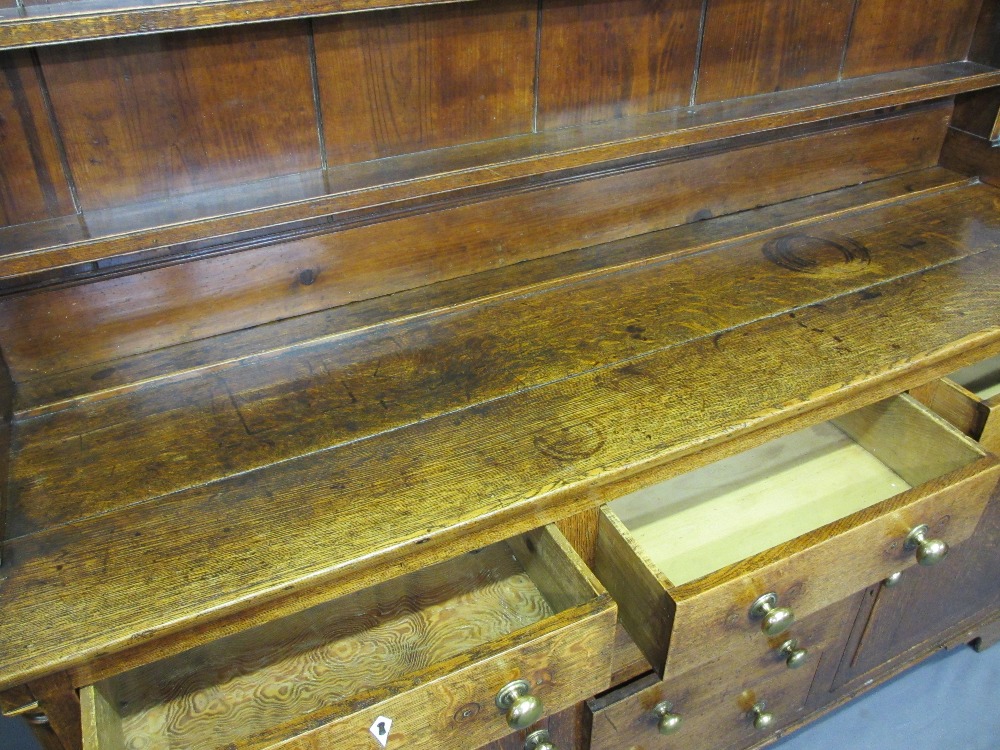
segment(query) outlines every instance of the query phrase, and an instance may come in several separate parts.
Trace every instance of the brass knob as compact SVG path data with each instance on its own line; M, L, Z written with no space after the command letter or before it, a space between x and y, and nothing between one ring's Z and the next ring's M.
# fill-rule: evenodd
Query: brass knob
M681 727L682 721L682 717L672 712L673 705L668 701L662 701L653 708L653 712L658 718L658 732L662 735L669 735L678 731Z
M921 524L909 532L904 543L904 549L908 551L915 550L917 563L924 566L935 565L945 558L949 551L948 543L938 539L928 539L929 527L925 524Z
M753 706L748 715L752 720L753 725L755 729L763 731L768 730L774 724L775 719L772 713L766 711L766 702L762 700Z
M540 719L544 711L541 700L530 694L531 686L529 682L523 679L511 682L504 686L498 693L495 700L497 708L503 713L510 728L516 730L525 729Z
M898 586L902 580L903 575L902 571L896 571L888 576L883 582L883 586L886 588L894 588Z
M808 659L808 651L805 649L800 649L797 639L788 639L778 648L779 652L785 659L786 666L791 669L796 669L803 665Z
M778 597L776 593L770 592L759 597L752 605L749 611L751 619L762 620L761 629L768 637L779 635L788 629L794 623L794 615L791 609L777 606Z
M524 750L557 750L556 746L552 743L549 733L547 729L540 729L526 736L524 746Z

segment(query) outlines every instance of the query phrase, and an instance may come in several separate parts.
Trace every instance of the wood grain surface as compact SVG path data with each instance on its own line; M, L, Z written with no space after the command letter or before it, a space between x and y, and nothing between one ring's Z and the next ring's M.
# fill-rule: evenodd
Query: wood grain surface
M353 162L530 132L533 126L535 52L537 8L531 0L504 0L490 4L474 3L400 10L377 14L351 14L314 22L317 68L328 162L334 164Z
M290 741L292 747L369 747L368 727L376 714L392 718L389 736L393 746L467 748L469 743L509 732L492 703L492 694L512 678L496 671L516 669L554 711L607 686L610 661L608 652L616 610L597 585L555 531L541 529L526 537L463 556L109 680L83 691L85 726L92 723L103 742L118 739L123 748L264 748ZM462 701L471 692L476 701Z
M682 0L676 3L657 0L557 0L542 4L538 80L538 127L542 130L650 113L688 104L692 87L702 8L702 0Z
M853 0L709 0L697 84L697 102L708 102L777 91L837 80L854 6Z
M231 184L318 168L321 164L310 73L307 26L293 24L146 37L131 40L53 47L38 51L82 208L89 210L186 193L198 188Z
M928 383L911 390L910 395L943 417L965 434L975 439L979 438L990 412L975 395L948 378Z
M201 249L206 242L219 251L220 236L265 230L273 236L277 225L305 221L296 231L324 234L333 228L381 220L393 213L454 205L472 197L525 188L563 179L567 170L607 168L597 166L616 159L646 158L662 150L949 96L998 84L997 70L962 61L765 95L671 110L662 113L488 141L256 181L126 207L84 212L83 226L77 216L0 229L0 275L23 275L82 262L114 258L118 269L124 263L148 262L169 247L174 255ZM244 249L245 237L226 240L229 250ZM257 242L287 239L282 235Z
M612 171L594 179L567 181L549 187L276 245L76 286L0 299L0 340L15 380L53 373L428 284L513 263L931 166L936 161L950 109L946 104L881 121L804 134L794 140L769 142L704 155L680 154L644 169Z
M869 275L890 258L918 255L938 243L964 257L921 263L897 278L874 277L866 284L841 286L852 274L792 271L770 262L760 278L749 274L744 262L762 247L729 250L742 272L716 276L723 290L737 278L742 287L753 278L773 284L780 304L747 321L745 304L762 296L717 294L710 311L693 307L692 331L674 344L634 352L612 364L525 390L327 450L10 541L5 600L10 618L0 623L0 633L10 647L0 684L5 686L207 620L301 591L352 591L364 585L366 572L391 563L401 572L425 565L446 545L451 554L480 545L502 526L505 537L601 501L594 484L614 482L683 458L710 460L712 444L738 445L740 435L763 436L842 413L1000 350L996 297L995 209L968 212L960 230L941 231L928 222L907 220L906 204L868 212L857 222L888 234L865 240L877 261L856 270ZM619 340L628 347L645 346L640 339L660 337L656 325L676 325L661 311L640 318L623 313L629 277L651 279L647 268L612 276L615 291L574 321L587 321L602 306L621 320ZM566 301L583 301L581 286L549 297L555 305L518 318L523 336L530 320L548 333L545 362L569 344L558 316L571 314ZM660 283L728 254L718 251L676 260L659 278ZM829 285L827 293L780 303L783 296L814 284ZM719 301L731 298L744 322L719 320ZM492 331L508 329L488 306L466 314L489 314ZM545 301L529 295L507 309L520 312ZM641 295L685 304L673 283L670 296ZM699 300L713 275L697 273ZM989 187L968 188L969 198L992 196ZM963 212L955 206L938 220L960 221ZM683 400L669 397L678 382L688 383ZM261 565L259 538L267 538L268 565ZM373 519L367 508L375 497L383 515ZM860 239L859 227L838 227ZM514 361L527 362L531 355L522 349ZM797 378L773 377L788 368ZM433 361L449 362L439 351ZM375 403L367 411L387 411Z
M739 246L688 260L580 281L572 299L563 301L560 289L401 324L375 334L366 331L278 356L250 360L198 380L164 384L18 423L12 469L9 533L12 537L97 514L346 443L521 390L557 381L565 374L609 364L696 339L709 324L718 331L775 313L789 305L801 305L977 251L980 244L956 244L944 238L966 235L986 244L992 235L968 217L986 216L999 204L994 190L980 187L928 196L858 216L832 220L821 228L821 236L852 230L856 243L882 249L875 263L857 263L845 273L816 274L792 287L801 274L794 266L778 266L761 253L762 241ZM725 286L734 278L744 278L741 295L706 312L696 303L708 277ZM613 323L619 307L598 313L612 289L632 322ZM895 235L908 217L920 217L919 240ZM559 347L553 347L550 312L556 310L563 334ZM804 250L836 264L836 248ZM566 449L555 434L546 450L558 458ZM497 333L519 325L521 334L515 339ZM918 245L905 254L891 251L901 243ZM567 438L586 441L585 427ZM70 447L76 460L65 461Z
M964 59L969 52L982 0L944 0L930 4L917 0L860 0L853 25L844 63L844 78L868 75L885 71Z
M105 687L121 716L126 748L219 748L241 743L244 738L329 707L356 705L392 684L551 616L554 612L510 552L501 544L427 569L380 587L323 605L165 661L124 674Z
M0 54L0 143L0 225L20 224L74 213L68 182L60 159L58 142L45 107L41 83L29 52L9 52Z
M116 360L113 367L99 364L22 381L17 389L15 409L22 419L60 410L79 400L101 400L158 382L184 380L231 366L236 361L262 355L275 356L279 352L397 320L431 316L448 309L558 285L615 267L710 249L737 239L789 230L801 224L824 220L875 208L898 200L902 194L912 199L971 184L972 179L941 168L932 168L708 220L689 224L651 234L564 253L363 302L326 310L203 340Z
M133 0L129 2L118 0L64 0L60 2L29 0L24 8L0 13L0 48L147 34L154 32L240 24L322 15L452 2L457 0L323 0L296 0L278 5L269 0L174 0L165 3L154 0Z
M587 702L592 721L592 750L609 750L625 747L649 750L674 744L708 750L744 748L762 739L765 733L754 731L745 711L755 700L764 699L776 720L774 731L802 717L807 695L832 664L835 669L843 646L843 633L849 630L857 610L857 596L835 603L796 623L788 634L809 651L808 661L799 670L789 670L771 643L762 637L740 652L723 654L701 668L662 682L655 675L637 680ZM682 720L681 729L669 740L659 736L653 707L662 700L668 700Z

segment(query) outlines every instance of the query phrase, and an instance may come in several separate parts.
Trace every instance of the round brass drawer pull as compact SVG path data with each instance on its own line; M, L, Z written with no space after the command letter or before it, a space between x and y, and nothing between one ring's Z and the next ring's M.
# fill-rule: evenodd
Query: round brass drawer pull
M783 607L776 607L778 598L776 593L770 592L759 597L752 605L749 611L750 617L755 620L762 620L761 629L768 636L776 636L787 630L794 623L794 615L791 609Z
M653 712L658 718L658 732L662 735L668 735L676 733L681 727L682 721L682 717L672 712L673 705L668 701L662 701L653 708Z
M517 730L524 729L539 720L544 712L544 708L540 699L530 694L531 686L529 682L522 679L506 684L498 693L495 700L497 708L503 713L510 728Z
M902 580L903 575L902 571L896 571L888 576L883 582L883 586L886 588L894 588L898 586Z
M540 729L526 736L524 746L524 750L557 750L556 746L552 743L549 733L547 729Z
M779 648L779 652L785 659L786 666L791 669L795 669L800 667L808 660L809 652L805 649L800 649L797 640L793 638L785 641Z
M762 700L753 706L748 715L752 722L755 729L762 731L770 729L773 725L775 721L774 715L766 710L766 702Z
M925 524L921 524L910 531L905 540L904 549L908 551L915 551L916 559L919 565L929 566L937 564L946 557L949 551L949 545L941 539L928 539L927 535L931 529Z

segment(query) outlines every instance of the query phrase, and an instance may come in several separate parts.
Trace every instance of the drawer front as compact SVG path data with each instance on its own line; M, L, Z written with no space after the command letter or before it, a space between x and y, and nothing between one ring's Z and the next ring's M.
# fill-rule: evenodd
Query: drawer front
M250 631L82 689L85 749L211 748L373 748L384 740L390 748L449 748L468 750L504 736L514 730L494 700L505 685L523 680L530 701L540 701L542 716L559 711L608 688L617 608L553 526L444 564L358 595L364 606L327 607L268 624L262 636ZM495 624L524 616L539 612L533 623L501 633ZM318 629L322 643L302 646ZM260 654L244 647L260 643ZM325 690L326 706L316 697ZM326 622L325 617L347 620Z
M799 718L815 673L817 661L794 671L774 666L753 679L746 679L743 673L749 665L736 666L724 661L674 679L659 682L654 674L590 704L592 715L591 750L654 750L675 748L687 750L722 750L755 744ZM670 735L659 734L660 715L655 710L664 701L671 703L670 712L680 717L680 727ZM771 715L771 724L765 728L755 728L752 708L763 701L763 710Z
M795 623L781 639L752 643L743 651L723 654L696 669L661 682L654 676L643 678L608 695L587 702L592 714L593 748L708 748L712 750L753 745L804 715L807 699L818 683L828 681L840 660L844 642L857 614L859 597L853 596ZM653 710L663 700L673 703L671 711L682 717L681 729L670 735L661 735L658 730L659 718ZM764 730L754 728L749 712L756 701L763 699L774 719L772 726ZM795 648L807 651L806 661L795 668L786 667L788 654L780 653L779 648L786 640L795 640Z
M756 642L768 639L750 613L752 603L763 594L775 592L778 606L791 608L796 618L805 617L917 562L914 553L903 545L909 531L922 524L929 525L928 536L956 544L972 534L1000 474L998 461L911 399L893 400L870 408L886 410L893 422L911 423L904 435L928 443L934 453L937 436L950 443L940 451L945 454L951 449L972 451L969 462L883 501L694 581L676 587L664 576L612 510L602 509L594 569L620 605L622 622L653 665L663 676L679 675L706 662L715 654L741 651ZM847 428L865 431L853 419L847 418ZM894 461L905 464L910 458L895 456ZM897 445L882 452L895 452Z

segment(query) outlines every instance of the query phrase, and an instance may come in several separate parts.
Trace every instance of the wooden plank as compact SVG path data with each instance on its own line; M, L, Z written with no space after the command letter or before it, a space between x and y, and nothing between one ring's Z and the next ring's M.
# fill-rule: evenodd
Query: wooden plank
M358 11L367 11L408 6L455 2L459 0L326 0L305 0L276 4L269 0L197 0L65 0L41 5L29 2L26 8L0 12L0 48L19 47L150 33L155 32L252 23Z
M0 351L0 562L2 562L2 544L7 535L6 523L9 501L9 475L11 452L11 437L13 418L13 406L15 394L15 387Z
M732 241L788 231L799 225L834 218L900 201L902 196L914 198L969 184L969 178L937 167L902 175L665 230L658 233L577 250L397 294L288 319L246 330L113 361L111 368L105 363L21 382L17 391L15 411L23 419L63 409L79 400L100 400L157 382L185 380L231 366L234 362L261 355L278 356L280 352L346 335L353 331L405 318L412 320L488 299L494 300L580 279L613 268L707 250Z
M709 0L698 76L696 101L700 103L771 92L837 80L854 6L853 0Z
M835 421L837 426L912 486L917 486L966 465L982 454L983 450L971 439L957 431L945 420L915 400L904 395L854 411Z
M91 210L168 196L212 186L227 185L318 168L320 161L309 61L308 30L305 25L280 25L173 35L41 49L39 54L82 208Z
M816 274L804 281L799 270L775 264L762 251L772 240L758 239L680 261L664 261L578 281L569 300L560 286L423 320L403 321L378 332L362 332L273 357L251 359L198 380L167 383L18 423L8 525L11 536L28 534L52 524L64 523L390 430L515 391L537 387L573 373L677 345L701 335L705 325L727 328L771 315L789 306L805 305L989 247L996 237L1000 194L977 185L827 222L809 229L823 236L848 234L869 251L869 261L856 263L853 272ZM538 437L539 444L556 457L601 442L583 426ZM734 278L744 279L740 298L716 305L707 324L701 308L689 302L704 292L707 278L724 287ZM546 310L559 308L560 318L577 320L554 347ZM836 252L818 248L816 256L838 264ZM605 305L613 295L622 308ZM618 319L619 310L628 310L625 324ZM500 333L517 328L517 338ZM900 242L913 248L899 253ZM963 236L960 246L949 239Z
M910 395L934 411L960 430L974 439L979 439L990 412L974 395L951 380L945 378L928 383L911 390Z
M42 677L32 682L29 687L38 700L42 711L48 719L48 724L66 750L82 750L82 737L81 708L79 699L66 673L58 673Z
M1000 147L991 146L990 142L970 134L951 128L943 145L940 160L941 164L960 172L978 176L983 182L1000 187Z
M684 0L668 3L652 0L557 0L542 4L538 91L538 127L543 130L650 113L688 104L692 85L702 5L702 0Z
M947 96L1000 84L998 71L971 63L954 63L730 101L598 124L485 142L266 180L130 207L86 212L84 228L78 221L56 220L0 229L0 276L21 275L100 259L145 260L147 251L171 248L180 253L203 250L206 242L218 251L246 248L247 238L239 234L269 228L271 243L285 238L274 226L296 222L294 237L384 219L387 213L447 206L474 196L485 199L491 191L512 191L567 177L565 170L593 169L609 160L644 158L659 151L755 132L815 122L849 114Z
M122 718L115 705L114 698L108 695L109 691L101 686L86 686L80 693L83 741L86 750L126 750L127 746L122 728Z
M982 0L943 0L931 4L918 0L860 0L847 49L843 73L844 78L869 75L887 71L965 59L969 51Z
M537 6L530 0L503 0L490 4L474 3L401 10L375 14L351 14L314 22L317 67L328 163L347 163L530 132L533 122Z
M299 609L314 595L359 589L390 566L398 572L421 567L445 551L450 556L599 503L607 486L668 464L671 471L719 456L710 447L739 445L739 438L795 429L804 421L827 419L1000 351L1000 256L993 238L982 252L812 305L734 328L718 329L705 317L696 340L447 414L329 451L291 461L10 542L1 637L9 647L0 672L0 688L249 608L295 595ZM597 448L554 456L543 439L571 427L602 438ZM892 224L908 244L920 225L908 221ZM561 340L566 331L545 314L539 322ZM560 314L575 295L563 293L553 300ZM824 276L798 272L799 284ZM676 383L686 383L684 399L676 398ZM747 274L720 280L743 285ZM622 297L617 292L604 298L613 307ZM960 232L955 243L973 241Z
M73 213L74 209L56 141L43 100L42 86L30 55L23 52L12 52L0 55L0 109L4 114L0 139L0 225L26 223Z
M616 171L599 178L561 183L544 190L525 192L357 228L82 285L0 300L0 339L15 381L66 370L403 290L522 261L926 167L935 162L950 111L947 104L895 118L705 155L701 158L669 162L634 171ZM705 187L725 182L729 189L722 191ZM690 189L675 191L675 185L690 185Z

